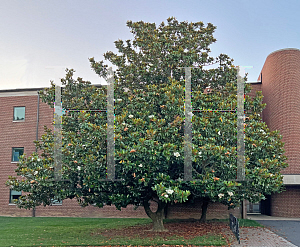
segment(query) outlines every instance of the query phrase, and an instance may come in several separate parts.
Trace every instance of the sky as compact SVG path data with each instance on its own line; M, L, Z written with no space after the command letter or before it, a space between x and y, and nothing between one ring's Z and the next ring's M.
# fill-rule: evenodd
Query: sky
M50 86L50 79L56 82L63 77L65 68L72 68L76 71L75 76L90 81L94 84L106 84L105 80L97 75L91 70L88 58L95 57L95 61L104 60L103 54L108 51L118 52L113 42L119 39L125 40L134 38L126 24L127 20L150 22L158 25L169 17L174 16L179 21L211 23L217 27L214 36L218 41L210 46L212 56L217 56L222 52L234 59L234 65L253 67L245 69L248 74L248 81L257 81L260 72L268 55L274 51L287 48L300 48L300 14L300 0L225 0L141 0L53 0L49 1L31 0L0 0L0 90L23 88L37 88ZM106 61L109 66L113 65Z

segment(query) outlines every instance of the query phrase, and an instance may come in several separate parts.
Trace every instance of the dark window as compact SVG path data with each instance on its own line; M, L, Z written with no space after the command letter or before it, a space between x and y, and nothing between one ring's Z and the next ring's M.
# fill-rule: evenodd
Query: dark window
M62 201L58 199L54 198L55 199L51 199L51 205L62 205Z
M12 200L17 199L23 194L21 193L23 192L19 191L10 190L10 198L9 203L13 203L15 202Z
M22 154L23 156L24 150L24 148L12 148L12 162L18 162L19 160L19 158Z
M25 107L14 107L14 114L13 121L18 121L25 120Z

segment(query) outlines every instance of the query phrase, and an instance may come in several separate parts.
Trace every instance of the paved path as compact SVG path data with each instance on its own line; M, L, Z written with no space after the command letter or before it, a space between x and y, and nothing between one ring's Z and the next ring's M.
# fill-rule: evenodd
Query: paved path
M237 240L230 246L233 247L245 247L243 246L252 247L259 247L263 246L272 247L297 247L299 246L293 244L290 242L279 236L273 232L265 228L241 228L240 231L240 243L239 245Z
M259 223L267 227L272 231L282 237L286 239L297 246L300 246L300 221L271 220L257 220Z
M240 237L241 241L240 245L236 240L231 247L241 247L245 246L252 247L268 246L273 247L300 247L299 241L291 236L300 237L300 218L288 218L268 216L259 214L257 215L248 215L247 219L252 219L268 227L265 228L240 228ZM275 227L278 226L282 227L282 226L286 225L286 228L278 228L284 230L279 233ZM284 238L286 236L287 240ZM289 234L286 233L289 232Z
M300 218L292 218L278 217L262 215L248 215L248 218L255 220L261 224L265 225L269 229L280 236L286 239L297 246L300 246Z

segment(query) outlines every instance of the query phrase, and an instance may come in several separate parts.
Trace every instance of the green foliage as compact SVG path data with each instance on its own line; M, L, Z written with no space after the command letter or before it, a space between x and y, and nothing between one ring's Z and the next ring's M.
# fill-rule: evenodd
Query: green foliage
M243 219L239 218L238 220L239 224L239 227L257 227L264 228L265 226L261 224L254 220L247 219ZM210 219L212 220L207 220L207 223L220 222L227 222L225 223L229 222L229 219ZM170 219L168 222L172 222Z
M115 80L123 86L130 88L139 86L143 88L147 84L159 84L168 82L168 77L172 75L174 79L178 81L184 77L184 70L178 67L186 67L195 66L200 68L192 71L192 87L198 86L203 89L210 85L215 88L220 88L229 80L235 76L234 70L230 69L233 60L226 55L221 53L217 58L209 57L210 50L209 46L217 40L212 36L216 27L209 23L205 26L203 22L178 22L174 16L167 19L167 25L163 22L157 27L155 23L147 23L142 21L136 22L128 21L127 25L131 30L135 40L120 40L113 42L120 55L114 53L110 51L104 54L104 58L118 67L115 74ZM98 75L105 77L107 76L107 65L102 61L96 62L94 58L90 58L91 66ZM218 64L219 68L207 70L202 70L203 66L210 64Z
M265 226L253 220L247 219L238 219L239 223L239 227L259 227L264 228Z

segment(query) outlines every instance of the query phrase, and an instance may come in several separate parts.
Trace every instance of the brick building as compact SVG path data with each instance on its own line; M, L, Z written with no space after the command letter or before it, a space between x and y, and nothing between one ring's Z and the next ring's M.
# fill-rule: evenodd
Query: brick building
M24 153L29 155L36 151L33 141L39 139L44 132L44 125L51 129L54 114L53 110L39 99L38 91L42 89L34 88L36 89L26 89L0 90L0 110L2 114L0 120L0 145L1 149L0 154L0 216L49 216L104 217L130 217L143 218L148 217L145 212L143 207L138 207L135 211L133 206L129 206L121 211L117 210L114 206L106 206L99 208L93 206L81 207L75 199L71 200L67 199L62 202L53 202L52 206L38 206L35 211L31 210L19 209L11 201L19 196L22 192L13 191L5 185L9 175L15 176L16 163L18 162L18 157ZM166 213L168 218L201 218L201 202L198 203L189 203L171 206ZM214 203L209 206L207 218L228 218L228 211L226 206ZM229 210L237 216L240 216L240 209ZM155 203L151 206L155 209Z
M258 211L264 214L289 217L300 217L300 124L300 113L296 110L300 103L300 49L283 49L272 53L268 56L258 79L261 83L253 84L251 95L254 95L255 91L262 91L267 106L262 115L263 119L271 130L279 129L285 143L288 167L282 172L287 191L270 196L259 204ZM41 102L37 92L41 89L18 89L14 90L0 90L0 109L2 114L0 120L0 196L0 216L33 216L33 210L19 209L10 201L21 193L12 191L4 185L9 175L13 175L19 155L23 153L30 154L35 151L34 141L44 133L44 125L50 127L53 120L53 109ZM90 206L83 208L79 206L75 200L66 199L61 203L53 202L53 206L38 206L34 212L36 216L66 216L89 217L147 217L142 206L135 210L130 206L120 212L113 206L105 206L101 208ZM167 218L201 218L201 203L189 204L184 204L171 206L168 210ZM209 205L207 218L228 218L228 213L227 207L217 203ZM240 211L238 208L233 211L235 215L240 216Z
M262 91L263 97L263 103L267 104L262 115L263 121L266 122L271 131L280 129L280 133L283 137L282 141L285 143L285 154L288 158L287 162L290 166L283 170L284 180L286 191L279 194L275 194L268 197L267 200L261 202L261 213L274 216L293 217L300 217L300 209L299 205L300 199L300 114L298 110L300 105L300 49L282 49L272 53L267 57L258 79L263 83L254 85L252 91Z

